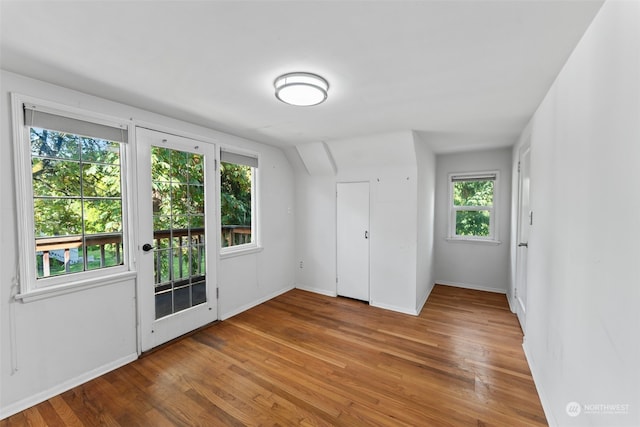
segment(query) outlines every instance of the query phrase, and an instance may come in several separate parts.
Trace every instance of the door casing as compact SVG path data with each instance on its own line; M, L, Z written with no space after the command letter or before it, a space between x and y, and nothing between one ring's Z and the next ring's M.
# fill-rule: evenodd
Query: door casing
M136 139L137 159L136 157L138 207L137 230L137 300L139 323L139 347L141 353L218 319L217 280L217 261L219 235L217 228L217 220L216 149L215 144L139 127L136 130ZM146 243L153 243L153 213L151 193L151 146L159 146L203 155L205 164L205 210L206 286L207 302L156 320L155 311L153 253L143 251L142 246Z

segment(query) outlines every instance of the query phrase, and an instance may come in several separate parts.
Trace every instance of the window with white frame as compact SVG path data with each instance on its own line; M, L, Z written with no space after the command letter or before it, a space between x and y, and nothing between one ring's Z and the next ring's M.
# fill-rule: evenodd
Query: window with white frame
M449 174L450 190L450 204L449 237L453 239L496 241L496 216L495 212L496 198L496 190L498 179L498 171L468 174Z
M220 154L220 208L221 230L221 245L222 249L234 247L238 249L245 247L256 246L256 212L255 177L258 166L258 157L227 151L223 149Z
M126 124L108 123L46 107L23 103L19 124L22 128L16 149L17 160L19 209L22 215L20 230L23 252L23 272L27 273L21 288L21 293L51 286L65 285L126 270L125 202L123 187L125 171L122 146L127 142L128 130Z

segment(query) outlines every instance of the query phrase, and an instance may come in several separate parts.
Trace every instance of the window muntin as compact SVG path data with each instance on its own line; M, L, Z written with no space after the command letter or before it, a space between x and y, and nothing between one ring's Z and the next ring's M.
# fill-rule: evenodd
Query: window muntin
M483 240L496 240L495 231L495 201L497 177L497 172L477 174L450 175L450 206L451 210L450 221L450 237L456 239Z
M258 158L240 154L222 151L220 166L220 208L221 230L221 249L234 247L256 246L255 223L256 214L255 203L255 176L258 165Z

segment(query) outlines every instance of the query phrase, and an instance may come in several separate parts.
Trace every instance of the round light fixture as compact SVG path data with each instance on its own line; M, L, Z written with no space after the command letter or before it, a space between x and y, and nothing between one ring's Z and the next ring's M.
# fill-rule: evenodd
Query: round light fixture
M329 87L329 83L323 78L315 74L304 72L295 72L282 75L274 80L275 96L281 101L288 104L298 106L311 106L319 104L326 100Z

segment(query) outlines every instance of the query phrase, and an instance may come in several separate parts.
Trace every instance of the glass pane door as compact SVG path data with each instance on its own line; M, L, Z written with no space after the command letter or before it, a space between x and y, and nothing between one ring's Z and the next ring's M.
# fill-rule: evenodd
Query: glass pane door
M151 173L153 217L155 318L158 319L206 302L206 268L204 184L204 159L202 155L161 147L152 146L151 151Z
M138 128L136 132L137 155L139 252L136 262L138 270L138 298L140 311L141 351L147 350L218 319L215 287L215 249L207 246L211 242L215 245L218 240L215 224L216 200L215 185L215 145L203 142L150 130Z

